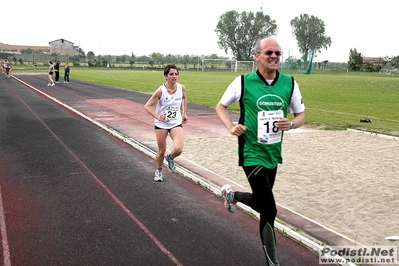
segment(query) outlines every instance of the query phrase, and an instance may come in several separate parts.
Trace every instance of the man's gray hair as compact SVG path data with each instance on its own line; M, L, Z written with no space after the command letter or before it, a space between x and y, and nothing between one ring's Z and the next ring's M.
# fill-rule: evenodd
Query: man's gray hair
M261 52L260 47L261 42L263 39L264 38L260 38L258 39L257 40L255 46L254 52L256 53L260 53Z

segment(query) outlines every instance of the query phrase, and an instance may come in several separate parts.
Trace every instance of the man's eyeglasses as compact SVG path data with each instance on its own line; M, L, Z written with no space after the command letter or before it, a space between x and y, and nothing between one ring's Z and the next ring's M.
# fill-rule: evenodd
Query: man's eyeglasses
M265 55L270 56L274 53L277 57L281 56L282 54L282 52L280 51L267 51L266 50Z

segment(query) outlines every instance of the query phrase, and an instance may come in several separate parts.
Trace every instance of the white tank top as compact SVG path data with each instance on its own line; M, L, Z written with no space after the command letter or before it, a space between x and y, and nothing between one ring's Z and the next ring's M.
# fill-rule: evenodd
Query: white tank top
M180 83L176 83L177 88L175 94L169 94L165 85L165 83L158 88L162 90L162 95L158 101L156 105L156 113L159 115L166 114L166 118L165 122L160 120L156 119L154 121L155 126L165 129L169 129L177 126L182 124L181 107L183 93L182 92L182 86Z

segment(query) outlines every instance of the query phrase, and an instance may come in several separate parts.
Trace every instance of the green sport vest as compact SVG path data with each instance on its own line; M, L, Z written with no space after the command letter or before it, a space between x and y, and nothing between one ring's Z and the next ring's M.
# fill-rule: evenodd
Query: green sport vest
M270 169L274 168L280 163L282 163L282 134L279 142L270 144L259 142L258 113L264 111L272 111L281 110L284 117L287 117L287 111L291 99L294 86L294 79L287 75L277 72L274 81L269 85L260 73L258 71L246 74L241 76L241 83L240 116L239 123L247 126L247 132L238 138L239 143L238 147L239 166L255 166L260 165ZM272 131L278 129L271 126Z

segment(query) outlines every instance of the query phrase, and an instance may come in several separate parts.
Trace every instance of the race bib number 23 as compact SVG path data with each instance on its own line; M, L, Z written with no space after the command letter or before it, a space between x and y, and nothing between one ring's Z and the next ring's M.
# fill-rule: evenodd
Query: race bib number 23
M171 124L175 123L181 119L181 115L179 107L167 107L166 112L166 122Z

